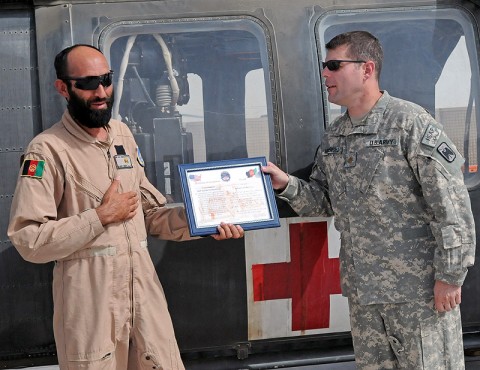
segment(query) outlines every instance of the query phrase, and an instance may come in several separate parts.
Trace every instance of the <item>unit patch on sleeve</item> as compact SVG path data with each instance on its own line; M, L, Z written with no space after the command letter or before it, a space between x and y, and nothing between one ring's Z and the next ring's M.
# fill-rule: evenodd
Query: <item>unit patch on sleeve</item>
M433 125L431 123L427 128L425 132L421 141L421 143L429 147L434 148L441 134L441 130Z
M447 143L443 142L437 147L437 150L440 154L448 163L452 163L456 158L456 155L453 149L449 147Z
M45 166L45 161L43 160L24 160L23 165L21 176L24 177L42 178Z
M140 149L137 145L137 160L141 167L144 167L145 165L145 163L141 154Z

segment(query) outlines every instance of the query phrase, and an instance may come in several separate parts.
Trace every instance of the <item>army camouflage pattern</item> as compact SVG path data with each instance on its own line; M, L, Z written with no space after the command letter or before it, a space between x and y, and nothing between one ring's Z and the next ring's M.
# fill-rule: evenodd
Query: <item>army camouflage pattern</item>
M401 369L410 370L416 369L437 370L453 369L458 370L464 370L463 346L459 305L452 311L439 314L434 309L433 300L393 304L359 306L357 299L349 299L352 333L356 357L356 365L358 369L367 370Z
M358 295L359 304L374 304L408 302L433 298L434 279L461 286L469 266L473 265L475 250L475 230L468 192L463 181L462 166L464 161L452 142L445 135L442 127L426 110L412 103L392 97L385 91L373 109L363 121L354 126L347 114L342 115L328 127L316 155L309 182L291 176L287 187L279 196L287 201L300 216L335 216L335 226L341 234L341 248L340 253L342 293L348 297Z

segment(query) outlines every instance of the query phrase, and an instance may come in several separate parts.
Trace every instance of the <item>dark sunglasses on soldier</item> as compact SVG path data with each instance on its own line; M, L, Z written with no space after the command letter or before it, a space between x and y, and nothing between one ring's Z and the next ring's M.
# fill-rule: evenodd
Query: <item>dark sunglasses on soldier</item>
M96 90L100 84L104 87L109 87L112 83L113 72L111 69L109 72L103 75L97 76L77 77L79 78L73 77L64 77L60 79L66 81L68 80L75 81L74 85L77 89L84 90Z
M366 63L366 61L360 60L330 60L326 62L322 62L322 65L323 69L327 68L331 71L335 71L341 68L341 63L345 62L354 63Z

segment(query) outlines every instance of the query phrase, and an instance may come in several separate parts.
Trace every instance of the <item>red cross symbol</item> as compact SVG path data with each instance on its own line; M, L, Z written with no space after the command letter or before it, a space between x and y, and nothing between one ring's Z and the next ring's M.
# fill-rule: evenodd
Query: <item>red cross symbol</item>
M310 222L308 223L289 224L290 240L290 250L291 262L252 265L254 301L261 301L292 298L292 331L328 328L330 316L330 294L340 294L339 258L328 259L328 247L327 222Z

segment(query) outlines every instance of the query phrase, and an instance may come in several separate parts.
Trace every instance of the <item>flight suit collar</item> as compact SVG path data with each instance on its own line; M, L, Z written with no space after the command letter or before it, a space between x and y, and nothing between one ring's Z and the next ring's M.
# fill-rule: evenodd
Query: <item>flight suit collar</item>
M63 114L62 118L62 122L67 131L78 139L90 143L96 143L99 141L90 135L84 130L81 127L72 117L67 108ZM114 125L109 124L110 127L108 131L109 136L108 141L110 144L112 141L114 136Z
M388 104L391 98L387 91L382 91L383 94L369 113L362 123L354 126L349 117L347 112L336 121L334 123L329 130L333 136L347 136L351 134L377 134L377 133L382 122L383 117Z

